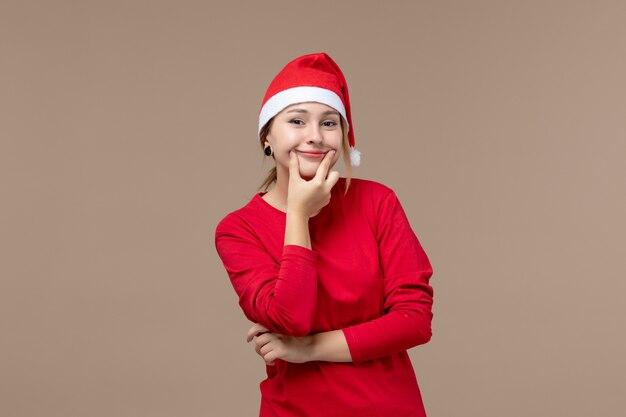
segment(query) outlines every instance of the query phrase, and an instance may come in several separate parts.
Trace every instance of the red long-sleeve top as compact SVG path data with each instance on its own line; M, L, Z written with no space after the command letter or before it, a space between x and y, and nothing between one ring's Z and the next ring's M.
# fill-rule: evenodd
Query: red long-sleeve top
M272 206L258 193L243 207L225 216L217 225L215 239L216 248L239 298L239 303L248 320L260 323L276 333L298 336L340 329L344 332L353 362L339 363L316 361L298 364L277 360L274 366L266 366L268 378L261 382L261 417L405 416L422 417L426 415L414 371L406 350L429 341L431 337L433 290L429 283L432 272L431 264L412 228L394 190L375 181L353 178L348 191L344 196L345 178L340 178L332 190L330 203L308 221L312 249L296 245L284 245L286 214Z

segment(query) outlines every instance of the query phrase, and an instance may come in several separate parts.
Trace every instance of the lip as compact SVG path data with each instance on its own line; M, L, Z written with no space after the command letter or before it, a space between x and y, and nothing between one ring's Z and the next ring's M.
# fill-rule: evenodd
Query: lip
M296 150L299 154L310 157L317 158L323 157L326 153L327 152L317 151L302 151Z

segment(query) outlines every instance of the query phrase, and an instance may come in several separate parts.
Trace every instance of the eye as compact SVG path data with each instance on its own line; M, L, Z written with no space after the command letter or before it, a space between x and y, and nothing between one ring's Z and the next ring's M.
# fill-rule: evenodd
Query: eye
M326 127L330 127L337 126L338 123L334 121L330 120L322 123L322 125Z
M304 122L300 119L293 119L289 120L289 124L290 123L298 125L304 124Z

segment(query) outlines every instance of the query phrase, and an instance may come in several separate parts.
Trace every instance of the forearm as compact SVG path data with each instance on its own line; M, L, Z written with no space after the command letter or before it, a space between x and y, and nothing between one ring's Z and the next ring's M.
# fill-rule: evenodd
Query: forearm
M342 330L335 330L331 331L319 333L310 336L310 361L344 362L351 362L352 360L349 348L346 339Z
M260 323L276 333L302 337L310 334L317 306L317 253L311 249L307 217L297 213L289 213L285 231L285 244L282 249L282 253L268 250L262 238L253 231L246 220L235 214L228 216L219 223L216 229L215 240L216 248L239 299L239 304L249 320Z
M332 362L351 362L357 364L364 361L390 355L409 348L412 344L425 342L430 336L425 339L419 338L403 346L397 344L403 339L405 344L408 339L402 333L408 330L396 329L378 340L365 342L369 345L362 353L362 347L356 350L357 357L352 356L346 335L346 329L323 332L303 337L288 336L272 333L263 333L266 329L256 323L248 333L248 343L256 336L255 348L258 354L262 356L268 365L273 365L276 358L287 362L298 363L315 361ZM356 347L351 329L347 328L351 343ZM378 319L369 323L378 324L385 320Z
M397 311L391 312L379 318L342 329L351 353L354 364L394 354L428 342L432 335L431 325L432 313L427 307L420 311Z
M306 216L294 211L288 210L286 216L286 221L284 241L284 245L298 245L306 248L311 249L310 235L309 230L309 218Z
M253 317L273 331L278 333L302 337L310 333L314 318L317 304L317 280L315 264L317 256L315 252L299 245L286 245L283 250L277 279L273 281L270 285L266 285L250 299L251 303L250 308L256 310Z
M287 212L283 255L277 280L253 296L254 306L258 310L257 318L274 331L295 336L304 336L309 333L313 322L317 300L317 280L314 265L307 265L313 257L305 253L305 249L312 251L311 247L308 223L308 218L297 213ZM300 253L297 257L293 253ZM305 256L309 259L305 261Z
M428 342L431 336L429 318L420 319L414 315L410 317L404 314L392 314L392 315L349 328L318 333L310 336L308 345L310 361L344 362L353 362L357 363L376 358L390 355L409 348ZM353 358L346 334L348 335L353 346L356 350L357 356Z

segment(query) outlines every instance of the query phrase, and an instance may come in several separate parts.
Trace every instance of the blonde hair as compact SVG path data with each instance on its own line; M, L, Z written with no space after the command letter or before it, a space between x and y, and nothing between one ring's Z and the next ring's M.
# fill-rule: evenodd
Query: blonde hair
M345 120L341 116L340 122L342 130L342 152L346 170L346 182L344 194L347 194L351 180L351 167L348 140L348 131ZM267 191L269 186L277 180L277 170L275 165L270 171L257 190ZM261 149L264 149L264 143L273 123L274 119L273 117L263 126L259 133ZM274 159L273 154L272 157Z

